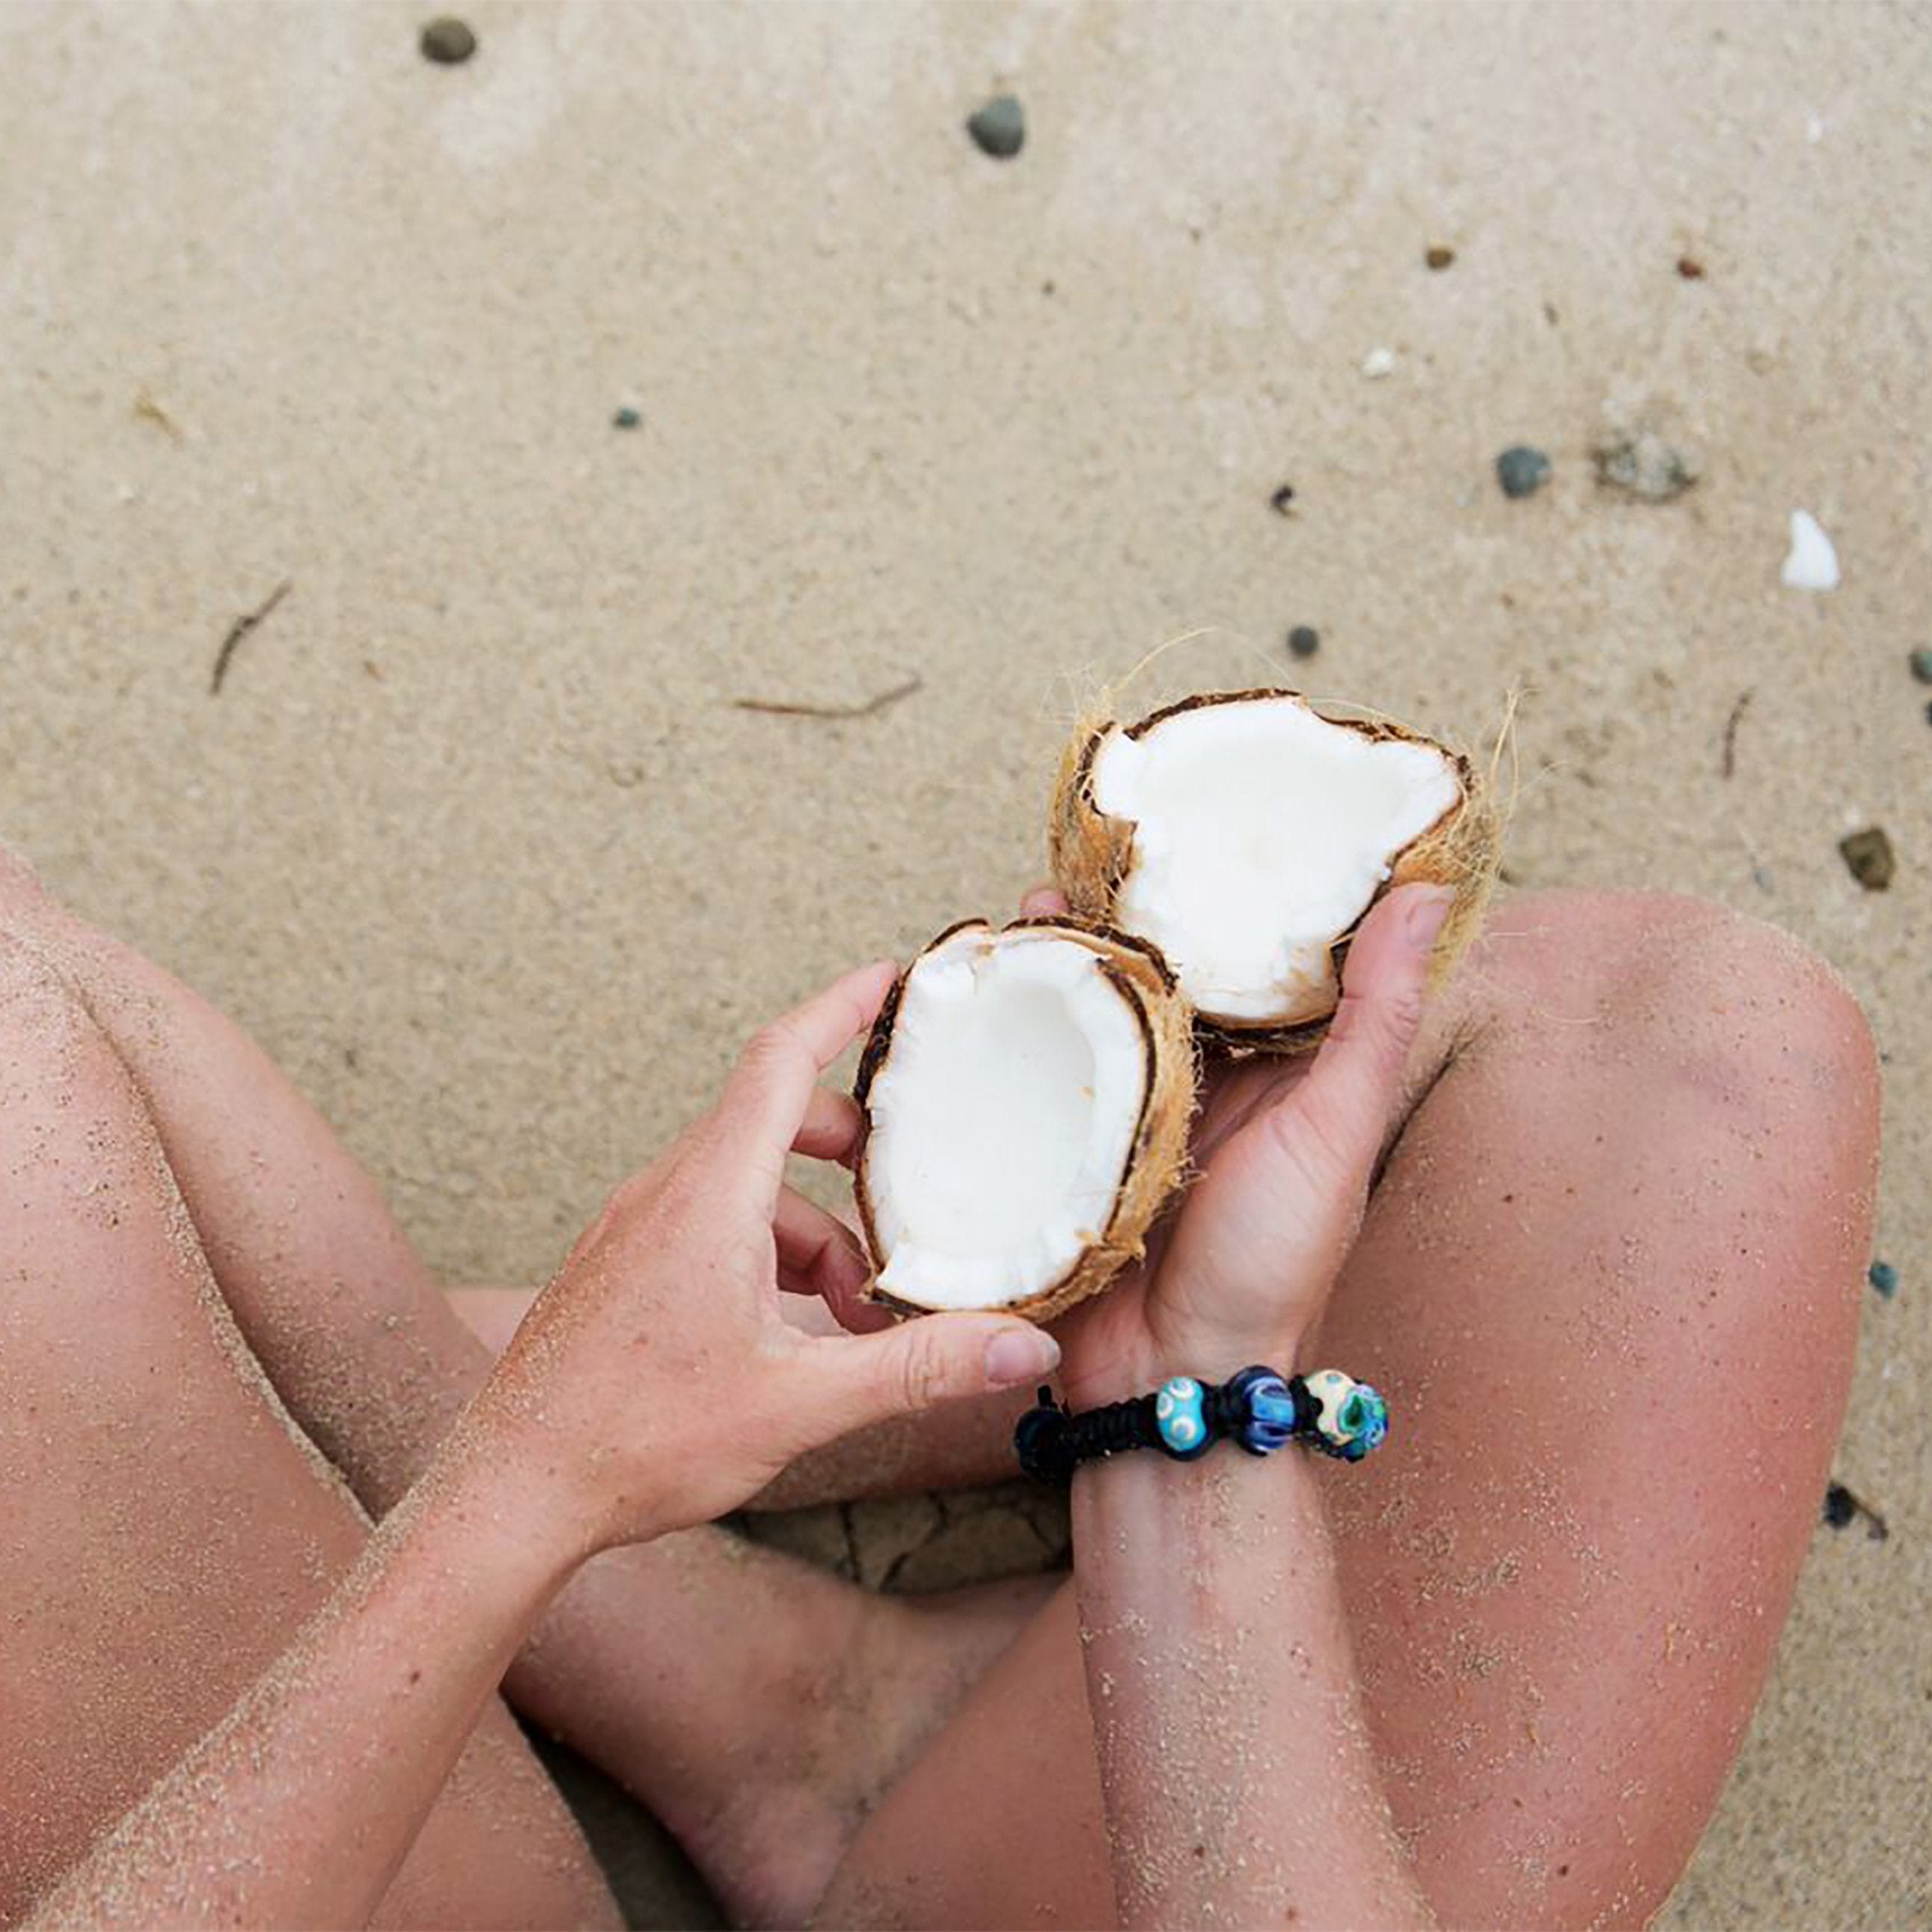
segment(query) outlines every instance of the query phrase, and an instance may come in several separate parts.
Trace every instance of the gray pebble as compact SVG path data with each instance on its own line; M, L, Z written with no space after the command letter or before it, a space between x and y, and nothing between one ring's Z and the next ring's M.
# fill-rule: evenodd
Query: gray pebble
M1297 625L1288 634L1287 643L1289 651L1296 658L1304 659L1312 658L1318 650L1320 645L1319 634L1316 629L1306 625Z
M419 44L424 57L440 64L458 64L469 59L476 50L477 40L472 29L460 19L445 16L432 20L422 29Z
M1542 451L1527 446L1513 446L1502 452L1495 460L1498 481L1506 496L1517 500L1532 495L1546 483L1552 472L1550 459Z
M965 125L972 139L984 153L997 158L1010 158L1021 152L1025 135L1024 114L1021 103L1012 95L1004 94L992 98L968 118Z
M1922 684L1932 685L1932 648L1920 647L1910 652L1908 657L1908 664L1912 676Z
M633 406L626 406L619 408L614 414L611 420L614 428L627 430L635 430L641 426L643 420L640 412Z

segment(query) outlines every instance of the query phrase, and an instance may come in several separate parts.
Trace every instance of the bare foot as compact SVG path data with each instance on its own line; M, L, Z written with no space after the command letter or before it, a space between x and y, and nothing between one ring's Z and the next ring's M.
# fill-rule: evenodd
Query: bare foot
M940 1596L892 1598L853 1589L850 1628L844 1644L808 1677L766 1688L766 1696L789 1701L790 1723L771 1727L788 1742L748 1760L724 1804L704 1817L664 1818L736 1924L767 1927L806 1923L866 1816L940 1730L968 1690L1055 1591L1061 1578L1044 1574L1006 1580Z

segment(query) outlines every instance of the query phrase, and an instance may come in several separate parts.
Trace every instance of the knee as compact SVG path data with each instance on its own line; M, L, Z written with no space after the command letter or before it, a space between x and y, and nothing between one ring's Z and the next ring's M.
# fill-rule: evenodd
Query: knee
M1552 1033L1580 1035L1586 1048L1642 1056L1650 1066L1732 1108L1787 1110L1796 1097L1841 1144L1876 1150L1879 1110L1878 1062L1870 1027L1858 1001L1831 966L1790 933L1711 901L1665 893L1578 892L1526 895L1499 909L1485 945L1492 1001L1534 1016Z
M22 1070L67 1063L75 1042L94 1029L90 1016L70 982L42 948L30 939L16 935L4 918L0 920L0 1040L5 1043L4 1060L12 1066Z

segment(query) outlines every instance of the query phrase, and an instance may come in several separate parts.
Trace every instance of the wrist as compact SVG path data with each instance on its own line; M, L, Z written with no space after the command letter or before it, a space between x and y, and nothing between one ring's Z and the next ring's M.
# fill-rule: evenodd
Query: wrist
M1150 1394L1172 1376L1187 1376L1207 1384L1225 1382L1248 1366L1265 1365L1286 1376L1295 1372L1302 1350L1301 1336L1294 1331L1280 1330L1271 1338L1235 1338L1207 1330L1186 1330L1171 1334L1150 1334L1127 1345L1083 1348L1077 1340L1066 1347L1058 1379L1064 1401L1076 1412Z
M424 1485L460 1512L482 1538L514 1548L530 1568L560 1582L608 1544L588 1474L539 1424L507 1412L492 1401L487 1384L460 1417L446 1439Z

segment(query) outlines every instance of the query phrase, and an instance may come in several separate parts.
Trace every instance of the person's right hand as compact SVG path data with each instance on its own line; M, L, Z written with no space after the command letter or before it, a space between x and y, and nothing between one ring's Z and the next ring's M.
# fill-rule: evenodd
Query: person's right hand
M1019 1318L988 1314L932 1315L862 1334L810 1336L782 1319L781 1289L821 1294L842 1314L866 1270L844 1225L783 1184L788 1152L839 1158L850 1148L858 1124L851 1101L818 1088L820 1075L872 1023L894 977L890 962L855 971L752 1039L715 1107L644 1172L620 1188L526 1316L465 1420L465 1432L486 1456L518 1459L550 1528L578 1555L712 1519L740 1506L798 1456L866 1424L1042 1377L1059 1358L1053 1339Z

